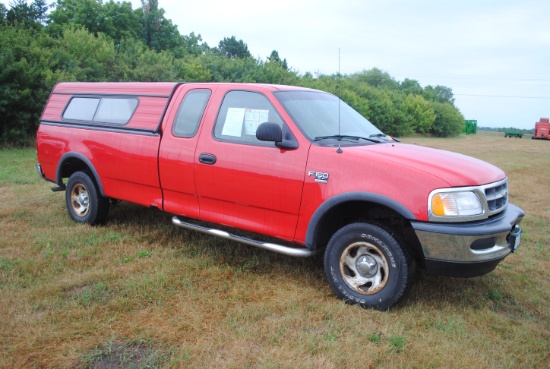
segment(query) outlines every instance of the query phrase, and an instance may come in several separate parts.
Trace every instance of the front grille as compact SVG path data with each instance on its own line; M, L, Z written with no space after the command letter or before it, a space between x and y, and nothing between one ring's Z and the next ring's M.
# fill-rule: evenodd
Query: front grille
M489 210L493 214L497 213L503 210L506 206L508 202L508 192L507 179L504 180L491 185L486 186L484 189L486 199Z

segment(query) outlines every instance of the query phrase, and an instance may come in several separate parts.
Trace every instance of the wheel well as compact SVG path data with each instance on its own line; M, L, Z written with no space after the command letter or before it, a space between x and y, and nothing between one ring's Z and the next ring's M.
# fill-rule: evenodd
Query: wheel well
M74 173L78 171L82 171L89 175L92 180L96 185L101 195L105 196L102 185L100 181L97 173L94 167L88 161L85 157L73 156L68 156L62 160L58 168L56 181L59 186L64 186L63 178L68 178Z
M333 207L324 214L316 228L315 241L316 248L325 248L333 234L341 228L349 224L359 222L364 222L376 225L384 229L392 235L396 236L412 253L415 259L423 265L423 252L419 241L409 221L392 209L383 205L372 202L360 201L347 201L339 204Z
M78 171L82 171L90 174L91 172L89 166L85 162L77 158L71 157L64 160L59 169L58 181L64 178L68 178L74 173Z

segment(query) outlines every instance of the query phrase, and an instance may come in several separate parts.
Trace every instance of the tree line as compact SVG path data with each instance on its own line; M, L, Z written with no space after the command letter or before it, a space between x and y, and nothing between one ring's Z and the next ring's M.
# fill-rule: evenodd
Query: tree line
M41 112L54 84L61 81L159 81L214 82L249 82L297 85L324 90L336 94L386 133L397 137L415 133L444 137L457 135L463 130L464 118L455 105L452 90L444 86L422 86L415 80L398 81L382 70L375 68L348 75L314 75L308 72L301 74L289 67L275 49L265 59L252 57L246 43L233 36L225 38L212 48L197 34L182 35L160 7L157 0L142 0L142 6L135 10L129 2L93 0L58 0L49 7L44 0L11 0L9 7L0 3L0 71L0 145L23 145L33 141Z

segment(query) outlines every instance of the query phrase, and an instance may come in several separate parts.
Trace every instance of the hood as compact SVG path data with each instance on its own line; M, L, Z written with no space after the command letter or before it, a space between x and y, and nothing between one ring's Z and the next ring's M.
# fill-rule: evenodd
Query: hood
M367 146L346 147L345 150L352 151L356 154L364 157L365 154L370 156L374 155L380 158L425 172L437 177L446 182L452 187L465 186L476 186L495 182L505 178L505 173L500 169L486 162L462 154L410 144L396 143L390 143Z

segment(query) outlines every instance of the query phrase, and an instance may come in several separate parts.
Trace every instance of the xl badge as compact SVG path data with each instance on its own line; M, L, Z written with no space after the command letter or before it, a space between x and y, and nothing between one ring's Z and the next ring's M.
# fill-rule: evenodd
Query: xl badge
M308 174L308 176L314 176L315 178L315 182L322 183L327 183L329 178L329 174L324 172L309 171Z

